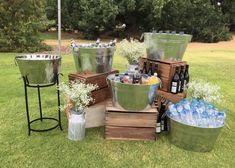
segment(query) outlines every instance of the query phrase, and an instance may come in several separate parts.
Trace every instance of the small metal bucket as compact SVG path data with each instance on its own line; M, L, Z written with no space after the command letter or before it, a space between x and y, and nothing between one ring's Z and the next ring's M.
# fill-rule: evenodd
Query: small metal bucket
M199 152L208 152L212 150L219 134L223 126L222 127L214 128L204 128L187 125L176 121L172 119L170 119L170 139L171 143L181 148L192 151Z
M191 41L192 37L192 35L186 34L178 34L158 33L144 33L144 40L146 45L147 55L148 58L158 60L182 60L184 53L187 47L187 44Z
M77 72L86 72L101 73L110 72L112 68L113 54L114 56L115 47L94 48L90 48L80 47L78 48L74 48L73 50L73 54L76 68Z
M141 85L131 84L127 84L119 82L115 82L113 81L115 74L112 74L107 77L107 80L108 84L111 88L112 94L112 100L113 104L115 107L127 110L138 111L145 110L151 107L151 106L154 102L156 96L157 90L160 85L161 84L145 85L146 84Z
M15 60L18 66L22 76L26 78L26 79L29 84L42 85L55 83L58 75L60 71L61 61L61 57L55 55L39 54L33 54L31 55L17 56L16 55Z

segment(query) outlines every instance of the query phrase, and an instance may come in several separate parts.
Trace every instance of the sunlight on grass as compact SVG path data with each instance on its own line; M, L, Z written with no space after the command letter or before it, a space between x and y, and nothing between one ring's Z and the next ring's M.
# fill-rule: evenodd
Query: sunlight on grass
M67 139L67 120L63 112L62 121L64 132L57 129L50 132L40 133L33 132L32 136L28 137L27 132L23 86L23 81L19 80L20 74L18 68L14 63L14 58L17 53L0 53L0 76L1 80L0 85L0 106L0 167L38 167L42 168L55 167L122 167L194 167L230 167L235 164L234 158L235 154L235 135L234 131L235 108L234 104L235 100L235 50L210 50L191 49L186 52L184 59L190 64L190 78L201 78L217 84L221 87L226 99L226 104L222 105L228 112L227 122L231 129L225 127L219 137L214 150L209 153L198 153L186 151L176 147L169 142L167 134L161 134L156 142L138 141L111 141L103 139L103 127L86 129L86 136L85 140L78 142L72 142ZM56 117L56 97L54 88L42 89L44 115ZM62 56L62 72L64 75L60 80L68 82L68 74L75 71L72 55ZM30 103L31 117L34 118L38 117L38 107L36 93L34 89L29 90L30 98ZM123 72L126 67L127 61L123 58L119 56L114 56L113 69L118 69Z

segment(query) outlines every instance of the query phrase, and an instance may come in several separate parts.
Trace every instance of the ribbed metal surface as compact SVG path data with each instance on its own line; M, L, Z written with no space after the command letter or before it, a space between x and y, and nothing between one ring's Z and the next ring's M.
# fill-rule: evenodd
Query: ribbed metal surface
M107 77L108 82L111 87L112 93L112 98L113 104L115 107L122 108L126 110L140 111L149 108L153 103L156 96L157 89L159 86L159 84L149 85L145 85L127 84L118 82L114 82L112 79L114 78L114 74L113 74Z
M57 76L60 70L61 61L61 57L53 55L40 54L34 54L32 55L16 56L15 59L17 63L22 76L24 76L27 80L29 84L42 85L54 83L56 82Z
M76 48L73 50L73 54L75 63L76 69L78 72L86 72L86 71L90 72L99 73L103 73L111 71L112 67L113 55L114 55L115 47L109 47L107 48Z
M172 119L170 119L170 141L175 145L181 148L192 151L201 152L208 152L212 150L214 146L218 136L222 128L223 127L213 128L203 128L186 125L176 121Z
M186 34L177 34L157 33L144 33L144 39L146 46L147 53L147 57L151 59L166 60L182 60L182 59L188 43L191 41L192 37L192 35Z

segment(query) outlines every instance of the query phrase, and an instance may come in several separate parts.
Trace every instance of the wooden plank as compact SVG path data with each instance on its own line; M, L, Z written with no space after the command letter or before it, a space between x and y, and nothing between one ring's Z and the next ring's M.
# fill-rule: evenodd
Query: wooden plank
M81 80L85 82L85 83L96 84L98 85L98 89L100 89L104 88L108 86L106 79L108 75L120 72L117 70L113 70L110 72L100 74L88 73L72 73L68 75L68 77L70 81Z
M111 98L111 91L109 87L105 87L107 88L103 88L98 90L92 91L92 97L94 100L94 102L89 105L91 105L101 102L107 99Z
M113 126L133 127L154 127L155 129L156 125L157 117L157 112L156 114L152 113L130 113L110 112L106 112L105 123L106 125Z
M158 90L157 93L157 100L159 104L162 96L164 98L167 100L169 100L174 103L178 102L184 98L186 98L186 93L182 93L174 94L160 90Z
M126 127L121 127L109 126L105 126L105 138L108 139L126 140L155 140L155 128L144 128Z
M126 110L118 108L113 106L112 101L107 101L106 111L115 112L122 112L137 113L157 113L157 108L153 106L149 108L139 111Z
M175 70L177 65L182 66L180 65L186 66L187 62L185 61L180 61L160 60L156 60L144 58L141 58L139 62L141 68L143 68L144 61L145 62L149 62L147 63L148 65L150 61L153 64L158 64L158 70L159 76L162 81L162 88L160 88L160 90L166 91L170 92L171 82L172 79L174 74L175 74Z

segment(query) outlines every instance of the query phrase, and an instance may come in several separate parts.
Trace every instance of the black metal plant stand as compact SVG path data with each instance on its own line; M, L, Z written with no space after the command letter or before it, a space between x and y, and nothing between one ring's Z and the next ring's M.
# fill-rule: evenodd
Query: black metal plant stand
M40 88L53 86L54 85L59 85L59 75L57 75L56 80L57 81L51 84L45 85L30 85L28 81L27 76L25 77L23 76L24 85L25 95L26 111L27 119L28 131L28 135L32 134L31 133L31 131L38 132L44 132L52 130L58 127L62 130L61 119L60 102L60 91L58 90L57 89L58 107L58 119L50 117L43 117L42 113L41 98L40 92ZM27 87L37 88L38 96L39 110L40 114L40 118L35 119L31 121L30 122L30 117L28 103L28 98ZM31 128L31 124L36 121L38 121L39 119L42 123L43 120L52 120L57 121L57 124L54 126L50 128L46 129L35 129Z

